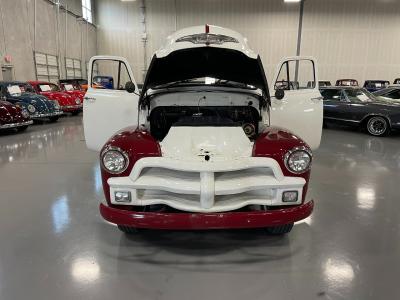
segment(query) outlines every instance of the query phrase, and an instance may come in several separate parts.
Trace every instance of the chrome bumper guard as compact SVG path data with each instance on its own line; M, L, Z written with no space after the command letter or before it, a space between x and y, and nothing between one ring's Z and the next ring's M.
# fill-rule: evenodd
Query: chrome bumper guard
M31 125L33 122L34 121L30 120L29 121L17 123L12 123L0 125L0 129L5 129L16 128L18 127Z
M31 118L34 119L41 118L45 118L57 116L63 115L63 112L61 111L56 111L58 112L50 113L41 113L43 114L39 113L30 115Z

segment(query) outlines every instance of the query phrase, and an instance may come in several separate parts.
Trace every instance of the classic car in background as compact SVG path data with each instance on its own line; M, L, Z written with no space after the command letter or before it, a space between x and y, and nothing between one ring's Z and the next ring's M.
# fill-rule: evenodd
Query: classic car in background
M329 81L318 81L319 87L324 87L331 86L331 82ZM308 88L314 87L314 81L309 81L307 85Z
M370 92L374 92L384 89L390 85L390 82L385 80L366 80L363 87L367 89Z
M400 86L390 86L386 88L375 92L372 94L375 96L380 100L388 101L392 101L395 103L396 103L400 104Z
M60 91L62 91L68 94L76 99L77 98L79 98L82 104L85 93L79 86L68 83L63 83L59 85L60 89Z
M78 78L80 79L74 78L76 79L61 79L59 80L59 84L60 88L64 88L62 87L67 84L73 85L74 89L77 90L81 90L85 92L86 92L88 83L86 79Z
M336 81L336 86L347 86L358 87L359 85L358 81L354 79L340 79Z
M306 197L312 158L311 150L318 147L321 139L323 107L318 88L307 88L307 82L316 75L313 58L292 57L283 60L274 81L289 87L295 76L292 71L296 65L300 66L299 73L308 80L298 84L303 90L281 90L276 83L275 97L271 97L260 57L248 47L246 39L237 32L219 27L206 25L183 29L169 36L165 47L156 52L148 70L142 92L139 96L131 67L124 57L96 56L90 60L89 66L106 61L121 66L128 71L124 82L118 73L116 86L126 86L121 90L92 89L90 80L84 103L84 132L88 148L100 151L101 170L105 199L100 205L101 215L125 233L132 233L137 228L180 229L264 228L271 234L284 234L292 229L293 223L310 215L314 202Z
M320 90L323 97L324 109L324 123L330 122L345 125L355 126L365 130L370 134L374 136L384 136L394 129L400 129L400 106L393 103L394 102L380 100L375 96L363 88L351 87L336 87L332 88L323 88Z
M3 99L23 108L25 108L29 113L31 119L36 120L45 120L47 119L53 122L57 121L58 119L63 113L58 102L56 101L49 101L46 97L33 93L33 89L32 86L25 82L14 81L10 82L6 82L2 81L4 82L0 82L0 92Z
M400 78L396 78L393 83L394 84L400 84Z
M73 115L79 114L82 110L82 100L77 96L72 96L65 92L61 91L58 85L49 82L41 81L28 81L28 83L32 85L36 93L44 96L51 100L58 102L61 108L64 113L70 113Z
M19 107L7 101L0 100L0 130L11 129L15 129L18 131L23 131L27 129L33 122L30 118L30 114L25 108Z
M114 80L112 76L93 76L93 84L98 85L95 87L99 88L110 89L114 89Z

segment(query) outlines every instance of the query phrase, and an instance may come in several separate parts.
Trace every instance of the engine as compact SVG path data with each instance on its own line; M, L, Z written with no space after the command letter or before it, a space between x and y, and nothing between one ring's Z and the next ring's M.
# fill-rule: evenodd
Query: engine
M241 126L249 139L254 139L258 132L258 123L260 119L259 111L252 106L167 106L158 106L152 110L149 116L150 127L151 135L158 140L163 140L172 126Z

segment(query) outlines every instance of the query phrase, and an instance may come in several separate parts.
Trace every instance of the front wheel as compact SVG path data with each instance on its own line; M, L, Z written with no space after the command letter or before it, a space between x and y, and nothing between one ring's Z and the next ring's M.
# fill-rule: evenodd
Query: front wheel
M27 125L25 126L21 126L17 128L18 133L19 132L22 132L26 130L29 126Z
M289 233L292 229L294 225L294 223L290 223L290 224L281 225L279 226L267 227L266 230L268 234L275 235L281 235Z
M123 225L118 225L118 229L126 234L134 234L138 232L138 229L137 228Z
M371 135L380 137L385 135L390 131L390 127L388 122L386 118L379 116L374 116L367 120L366 127L367 132Z
M56 117L51 117L49 118L50 122L53 122L51 123L56 122L57 122L59 118L58 116Z

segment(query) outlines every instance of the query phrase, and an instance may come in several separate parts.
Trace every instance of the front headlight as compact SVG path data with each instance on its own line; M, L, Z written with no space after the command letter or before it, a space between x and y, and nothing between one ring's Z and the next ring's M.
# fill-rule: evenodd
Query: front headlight
M29 106L27 107L29 112L32 113L34 113L36 110L34 106L30 104L31 105L27 105Z
M75 101L76 104L80 104L81 102L82 101L78 98L76 98Z
M24 118L28 118L29 117L29 113L26 109L22 109L21 113Z
M56 110L59 110L60 108L60 103L59 105L58 101L55 100L54 102L54 106Z
M286 153L285 156L284 160L286 168L291 172L296 174L300 174L305 172L309 170L311 166L312 157L311 150L305 147L296 147Z
M102 153L101 158L102 162L102 166L110 173L115 174L119 174L126 170L129 164L129 159L127 154L122 150L118 148L114 147L109 147Z

